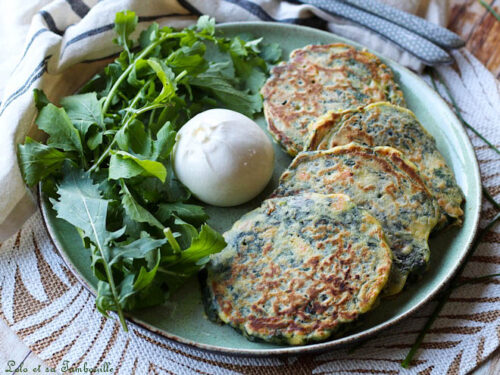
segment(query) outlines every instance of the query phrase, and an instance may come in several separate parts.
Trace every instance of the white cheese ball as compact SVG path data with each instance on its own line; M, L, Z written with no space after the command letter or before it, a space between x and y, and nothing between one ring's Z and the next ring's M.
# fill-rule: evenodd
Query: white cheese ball
M272 176L274 164L274 152L272 144L265 132L251 119L237 112L225 109L211 109L197 115L187 122L177 134L176 143L173 153L173 163L176 176L197 198L204 202L212 205L225 207L238 205L249 201L261 192L267 184Z

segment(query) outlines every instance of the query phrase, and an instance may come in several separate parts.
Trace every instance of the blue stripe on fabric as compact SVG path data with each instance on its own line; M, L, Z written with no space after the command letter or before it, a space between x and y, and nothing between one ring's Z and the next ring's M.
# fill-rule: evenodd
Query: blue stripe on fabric
M20 63L26 55L31 46L37 37L45 32L48 32L49 30L45 28L43 28L34 33L32 37L28 43L22 56L18 64L19 65Z
M109 30L113 29L114 25L115 24L109 24L93 29L89 30L83 33L76 36L70 40L65 44L64 49L61 54L62 55L67 47L81 40L92 36L97 35Z
M249 1L243 0L225 0L223 1L237 5L242 8L246 10L250 13L256 16L260 19L264 21L269 21L273 22L278 21L272 17L261 7L257 4Z
M83 33L76 36L67 42L64 46L60 56L64 55L65 50L71 45L79 41L95 35L97 35L110 30L114 28L114 24L109 24L93 29L89 30ZM137 22L144 22L153 21L162 18L171 17L190 16L187 14L183 14L174 13L170 14L167 14L151 16L140 16Z
M90 7L87 5L81 0L66 0L66 1L70 6L73 11L81 18L85 17L86 14L90 11Z
M14 101L26 92L34 82L38 79L46 72L47 68L47 64L48 60L52 57L52 55L48 55L38 64L34 71L30 75L24 84L6 99L5 104L0 112L0 117L13 101Z
M199 16L202 15L202 12L201 12L187 1L188 0L177 0L178 4L182 7L187 10L192 14Z
M42 10L39 13L44 19L46 23L49 30L59 35L62 35L64 32L58 28L57 27L53 18L51 14L46 11Z
M259 5L250 1L246 0L223 0L229 3L231 3L240 7L264 21L276 22L289 23L309 26L317 28L325 29L327 24L325 20L317 17L297 18L275 19L270 15Z

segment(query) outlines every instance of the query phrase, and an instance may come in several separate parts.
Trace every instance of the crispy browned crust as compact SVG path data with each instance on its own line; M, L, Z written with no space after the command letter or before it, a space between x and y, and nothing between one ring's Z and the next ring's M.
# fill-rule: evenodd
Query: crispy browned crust
M207 285L213 306L221 320L231 325L249 336L272 342L297 345L326 339L344 323L352 321L372 308L388 278L391 267L391 254L380 225L371 215L355 206L346 195L322 195L309 193L292 197L265 200L262 207L244 216L225 236L228 246L223 252L213 258L208 267Z
M318 117L330 110L336 111L359 107L373 102L388 101L404 105L403 94L394 81L392 71L374 55L368 52L358 50L348 45L339 43L327 45L311 45L292 51L288 63L281 63L272 69L271 76L261 90L264 100L264 112L270 132L292 157L302 150L308 136L308 125ZM361 71L359 67L352 65L354 61L368 71ZM337 60L343 62L339 65L331 66L327 64L337 64Z
M341 193L349 195L354 202L368 211L379 220L387 237L388 243L395 256L393 271L385 293L389 295L401 292L409 275L417 277L427 268L430 252L427 241L430 233L438 222L440 215L439 206L418 173L415 166L404 157L402 153L391 147L378 147L372 148L352 143L326 150L303 152L298 154L289 167L281 176L279 185L272 196L277 197L312 192L327 194Z
M424 129L412 112L405 108L399 107L386 102L372 104L357 110L346 111L341 113L330 112L320 118L310 126L310 136L306 150L324 150L354 142L370 146L388 146L397 148L404 153L405 157L417 166L418 172L431 193L437 199L442 211L439 228L451 223L457 225L462 223L464 213L462 208L464 200L464 196L456 182L452 171L437 148L434 138Z

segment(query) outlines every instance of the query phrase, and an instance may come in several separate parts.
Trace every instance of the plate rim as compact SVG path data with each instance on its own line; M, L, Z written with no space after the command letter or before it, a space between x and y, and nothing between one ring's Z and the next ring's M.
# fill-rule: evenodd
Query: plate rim
M448 111L457 131L466 142L463 146L472 151L473 169L477 178L474 179L474 184L478 193L474 207L477 207L473 220L473 227L466 239L466 247L442 282L437 285L418 303L406 311L388 320L367 329L348 336L328 341L296 347L283 347L260 349L238 349L200 343L169 333L130 315L125 312L125 319L151 332L167 339L177 344L209 352L233 356L256 357L287 356L293 355L317 353L340 348L371 337L378 332L389 328L407 318L425 305L451 280L463 263L470 251L472 243L476 236L478 230L482 205L481 175L476 153L469 136L454 112L449 107L442 97L437 94L421 77L392 59L385 57L369 48L334 33L306 26L276 22L250 21L219 23L215 26L220 30L243 25L259 27L274 27L292 30L300 30L304 29L328 36L333 36L343 42L353 45L358 48L364 48L385 60L414 79L421 81L428 86L433 100L441 102ZM80 274L63 249L53 228L49 225L48 212L51 208L45 203L45 196L39 183L38 188L38 204L42 214L43 224L49 234L49 238L67 266L79 282L95 297L95 290Z

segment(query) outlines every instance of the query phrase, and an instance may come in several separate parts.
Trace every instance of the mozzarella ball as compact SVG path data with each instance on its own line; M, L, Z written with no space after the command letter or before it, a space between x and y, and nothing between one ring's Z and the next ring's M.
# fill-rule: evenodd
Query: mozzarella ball
M198 114L186 123L177 134L176 143L173 153L173 163L176 176L198 199L211 205L227 207L242 204L252 199L262 191L272 176L274 164L274 152L272 144L265 132L251 119L237 112L225 109L211 109Z

